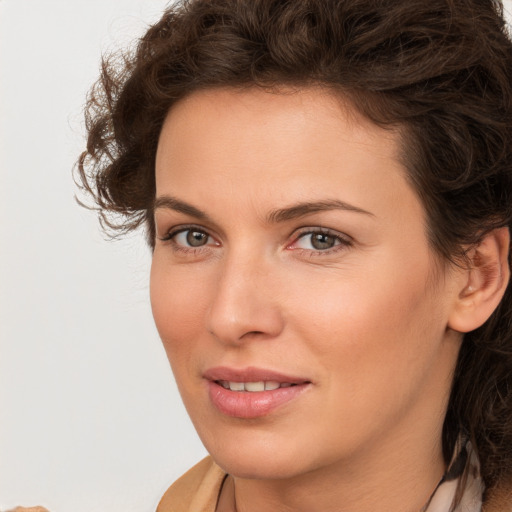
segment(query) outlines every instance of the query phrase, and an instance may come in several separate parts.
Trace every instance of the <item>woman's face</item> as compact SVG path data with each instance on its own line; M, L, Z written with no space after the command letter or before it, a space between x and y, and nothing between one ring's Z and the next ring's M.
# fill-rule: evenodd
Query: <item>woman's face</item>
M461 276L437 263L427 241L423 207L408 182L399 159L398 134L376 127L328 92L315 89L280 94L254 89L241 92L227 89L196 92L174 106L163 125L156 160L156 239L151 276L151 298L154 317L188 412L206 448L223 468L236 476L262 478L290 477L337 464L352 464L406 450L421 442L440 451L440 431L461 336L447 328Z

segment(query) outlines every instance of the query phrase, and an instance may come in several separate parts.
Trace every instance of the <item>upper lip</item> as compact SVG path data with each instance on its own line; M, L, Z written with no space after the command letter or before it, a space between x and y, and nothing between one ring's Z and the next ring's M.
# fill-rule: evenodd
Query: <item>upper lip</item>
M240 369L225 367L214 367L209 369L204 372L203 377L208 380L213 381L248 382L273 381L273 382L299 384L310 383L310 379L286 374L272 370L254 367L249 367Z

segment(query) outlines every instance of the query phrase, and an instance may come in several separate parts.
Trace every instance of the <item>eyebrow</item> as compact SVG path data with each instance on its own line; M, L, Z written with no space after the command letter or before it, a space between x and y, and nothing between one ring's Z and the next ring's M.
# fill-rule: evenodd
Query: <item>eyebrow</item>
M201 220L209 220L209 216L204 212L193 206L183 201L177 199L171 196L165 195L159 197L155 199L153 206L154 211L161 209L168 209L176 211L180 213L194 217Z
M267 222L274 223L284 222L322 211L339 210L354 212L374 217L373 213L340 200L334 199L329 199L312 202L302 202L280 209L272 210L267 217Z
M374 217L373 213L340 200L334 199L328 199L311 202L300 202L287 207L273 210L267 215L266 220L268 224L284 222L322 211L341 210L358 213ZM165 195L155 199L153 206L154 210L161 209L170 209L196 218L200 220L210 220L210 217L203 211L185 202L171 196Z

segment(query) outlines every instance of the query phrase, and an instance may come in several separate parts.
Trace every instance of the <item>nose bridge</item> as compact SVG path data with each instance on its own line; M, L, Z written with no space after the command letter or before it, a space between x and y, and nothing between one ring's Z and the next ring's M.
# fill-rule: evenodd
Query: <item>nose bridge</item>
M249 247L229 252L223 260L218 275L217 287L212 300L207 318L207 329L217 338L226 343L238 343L250 334L268 338L278 335L282 328L282 319L279 306L275 301L275 276L273 270L275 266L268 262L260 251L252 251Z

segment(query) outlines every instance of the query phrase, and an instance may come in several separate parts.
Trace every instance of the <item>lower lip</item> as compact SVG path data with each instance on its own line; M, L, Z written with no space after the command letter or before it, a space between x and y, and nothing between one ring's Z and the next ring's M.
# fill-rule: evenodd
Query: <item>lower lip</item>
M297 397L301 394L309 387L310 383L298 384L293 386L272 390L257 392L244 392L232 391L212 381L208 381L210 399L216 408L222 413L228 416L246 419L251 419L266 416L277 408L289 402Z

